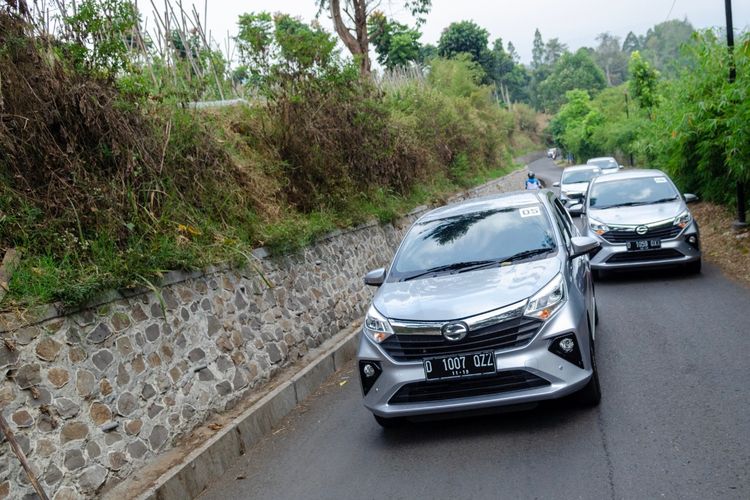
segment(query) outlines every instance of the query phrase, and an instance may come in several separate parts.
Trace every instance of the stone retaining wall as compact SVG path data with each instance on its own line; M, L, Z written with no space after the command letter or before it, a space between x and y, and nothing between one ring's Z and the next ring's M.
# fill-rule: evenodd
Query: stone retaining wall
M218 269L206 274L171 273L158 292L139 291L125 297L115 292L99 305L67 316L58 316L53 308L45 309L37 320L7 314L0 319L0 408L50 498L61 499L91 497L119 482L214 413L230 409L277 373L363 315L373 292L362 284L362 276L369 270L386 264L410 223L427 209L421 208L395 225L372 224L332 234L298 254L278 260L267 258L261 248L254 253L258 260L244 270ZM35 498L27 478L4 438L0 438L0 498ZM522 170L455 198L456 199L521 188L524 177Z

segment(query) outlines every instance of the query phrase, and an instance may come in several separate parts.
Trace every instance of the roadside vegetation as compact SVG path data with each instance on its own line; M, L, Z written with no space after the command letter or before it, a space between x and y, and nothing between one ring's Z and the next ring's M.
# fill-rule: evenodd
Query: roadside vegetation
M252 249L263 244L276 254L294 251L334 228L354 225L374 217L387 222L418 205L511 171L513 154L539 148L539 116L528 106L506 106L499 100L484 68L467 56L429 58L413 77L389 81L363 76L361 61L340 55L333 36L317 26L283 14L252 13L241 16L236 44L239 64L233 66L205 37L198 14L172 10L155 34L142 32L133 3L117 0L84 0L57 14L54 31L41 14L0 9L0 248L20 253L0 308L9 309L59 300L66 308L82 304L104 289L152 285L165 270L201 268L214 263L247 263ZM188 102L244 96L247 105L195 110ZM397 60L412 35L400 33L398 27L389 60Z

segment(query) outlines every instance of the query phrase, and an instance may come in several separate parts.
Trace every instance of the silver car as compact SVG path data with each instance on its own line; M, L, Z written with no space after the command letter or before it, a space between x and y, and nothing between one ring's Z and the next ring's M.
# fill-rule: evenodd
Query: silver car
M607 175L615 173L619 170L623 168L613 157L599 157L587 160L587 165L596 166L600 168L602 175Z
M597 239L602 246L591 257L591 266L595 273L606 270L683 265L691 272L698 273L701 269L701 255L699 229L685 203L698 200L693 194L681 195L669 177L659 170L631 170L606 176L600 176L592 181L585 201L582 205L569 206L571 213L582 212L582 222L584 234Z
M580 236L563 206L550 190L542 190L481 198L433 210L416 221L405 236L390 266L369 272L364 283L379 287L365 318L358 350L358 364L365 406L383 427L400 423L404 418L513 405L526 405L575 393L584 404L598 404L600 393L594 355L597 309L587 255L599 246L594 238Z
M590 165L577 165L568 167L563 170L560 182L555 182L552 186L560 188L560 199L564 206L567 206L576 203L582 203L588 188L590 181L601 173L601 168Z

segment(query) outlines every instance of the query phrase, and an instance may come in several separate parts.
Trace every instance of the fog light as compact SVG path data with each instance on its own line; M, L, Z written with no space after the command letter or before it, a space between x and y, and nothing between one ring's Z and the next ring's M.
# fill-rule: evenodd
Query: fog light
M571 338L562 338L558 343L561 350L563 352L567 354L572 353L575 347L575 343L573 339Z
M697 235L691 235L687 237L686 241L692 246L697 249L699 249L699 241Z
M581 368L584 367L582 358L575 334L569 333L552 339L548 350L552 353Z
M360 379L364 396L369 392L376 382L379 377L382 373L382 369L378 361L364 360L359 360L359 367Z

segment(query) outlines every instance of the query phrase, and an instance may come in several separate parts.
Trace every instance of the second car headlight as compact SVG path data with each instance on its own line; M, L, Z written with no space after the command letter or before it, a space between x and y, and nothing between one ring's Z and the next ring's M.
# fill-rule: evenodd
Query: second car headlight
M680 228L684 228L688 226L692 220L692 214L687 210L686 210L676 217L673 224L679 226Z
M368 337L377 343L381 343L394 334L393 330L388 320L381 314L377 310L374 306L370 306L364 322L363 330Z
M565 285L562 274L558 274L536 294L529 300L524 313L527 316L545 320L552 316L566 301L566 296Z
M589 219L589 226L592 231L598 235L601 235L609 231L609 227L605 224L594 219Z

